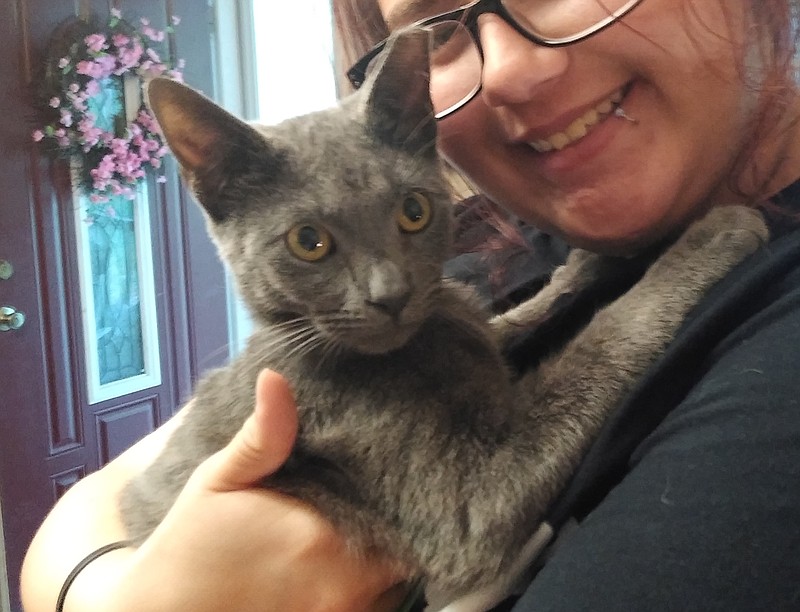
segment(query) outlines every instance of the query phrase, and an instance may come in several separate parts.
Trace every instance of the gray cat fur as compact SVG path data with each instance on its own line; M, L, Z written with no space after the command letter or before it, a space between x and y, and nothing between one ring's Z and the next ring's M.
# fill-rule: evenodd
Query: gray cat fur
M427 34L411 30L396 37L366 85L338 107L256 131L184 86L159 79L149 86L149 101L189 184L208 215L209 228L257 323L246 349L226 367L214 371L198 384L192 407L160 457L125 488L120 505L129 535L140 543L162 519L195 466L229 441L253 409L256 376L267 366L288 378L298 403L301 426L296 446L287 464L263 484L309 502L327 516L357 551L381 550L405 564L411 576L421 574L440 591L459 593L492 582L508 568L577 464L606 417L669 342L688 311L714 283L767 239L767 230L759 213L742 207L717 208L695 224L660 257L632 290L603 310L559 353L512 383L499 347L502 339L539 320L562 292L579 290L608 272L613 260L576 250L538 297L489 323L467 288L439 277L450 248L450 202L434 148L435 126L427 93L429 75L408 66L427 66ZM284 234L296 222L325 224L336 241L336 251L320 262L306 263L288 254ZM396 229L392 211L410 190L424 192L433 204L433 221L423 233L405 234Z

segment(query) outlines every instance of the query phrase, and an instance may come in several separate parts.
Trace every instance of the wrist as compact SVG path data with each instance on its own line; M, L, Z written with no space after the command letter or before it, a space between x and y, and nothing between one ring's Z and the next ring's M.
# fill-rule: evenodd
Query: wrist
M98 548L80 561L64 581L55 608L56 612L123 612L117 608L119 588L132 561L134 550L125 542L118 542Z

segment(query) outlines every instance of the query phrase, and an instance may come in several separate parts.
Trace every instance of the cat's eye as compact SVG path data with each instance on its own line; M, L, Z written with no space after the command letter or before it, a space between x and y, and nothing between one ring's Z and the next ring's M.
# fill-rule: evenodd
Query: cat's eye
M320 260L329 254L333 247L333 241L329 232L323 228L317 227L307 224L298 224L290 229L286 236L286 243L291 253L300 259L307 262L315 262Z
M402 231L409 233L415 233L425 229L431 221L432 215L432 209L430 201L422 194L417 192L413 192L406 196L398 207L395 214L396 220Z

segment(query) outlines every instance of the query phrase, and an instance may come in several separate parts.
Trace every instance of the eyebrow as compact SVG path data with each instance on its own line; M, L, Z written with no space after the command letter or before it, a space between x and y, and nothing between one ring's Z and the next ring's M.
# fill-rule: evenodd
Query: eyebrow
M459 7L469 3L469 0L465 0L456 3L451 0L408 0L390 11L386 19L388 25L390 29L406 25L410 25L427 17L439 14Z

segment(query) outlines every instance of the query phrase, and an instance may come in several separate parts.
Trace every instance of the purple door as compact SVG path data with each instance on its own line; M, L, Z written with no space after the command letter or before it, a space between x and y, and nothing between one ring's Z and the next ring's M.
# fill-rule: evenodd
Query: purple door
M0 597L9 597L12 612L19 612L18 575L24 552L34 532L55 500L75 481L104 464L175 411L189 393L196 376L229 356L224 272L205 233L202 217L179 183L173 162L168 162L166 184L149 181L127 215L116 214L116 226L89 223L81 211L82 201L73 191L67 163L46 158L31 140L31 132L41 125L34 102L44 50L55 27L68 18L95 15L103 21L117 7L129 21L147 16L155 27L164 29L174 13L182 19L170 46L176 56L186 59L185 80L207 92L213 91L211 63L211 27L206 0L3 0L0 4L0 272L0 370L0 507L7 576L3 576L0 556ZM135 282L119 282L120 275L135 274Z

